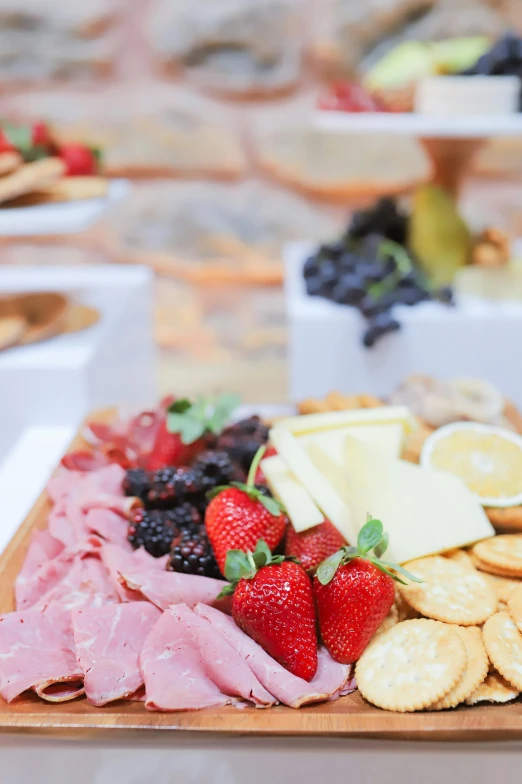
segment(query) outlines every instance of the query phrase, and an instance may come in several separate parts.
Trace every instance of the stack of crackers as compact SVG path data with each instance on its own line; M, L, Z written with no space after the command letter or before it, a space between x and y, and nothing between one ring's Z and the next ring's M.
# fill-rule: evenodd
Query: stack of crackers
M0 152L0 207L34 206L42 204L101 197L106 196L108 185L104 177L66 177L66 166L59 157L50 157L28 163L24 162L22 156L16 152Z
M16 346L32 344L64 333L80 331L96 323L99 319L99 314L96 309L77 303L72 302L62 294L53 292L44 292L0 297L0 351Z
M356 678L360 693L367 701L386 710L402 712L450 709L462 704L505 703L517 698L522 691L522 535L502 535L480 542L469 550L454 550L444 555L419 559L406 564L406 568L424 582L398 585L396 600L390 613L357 663Z

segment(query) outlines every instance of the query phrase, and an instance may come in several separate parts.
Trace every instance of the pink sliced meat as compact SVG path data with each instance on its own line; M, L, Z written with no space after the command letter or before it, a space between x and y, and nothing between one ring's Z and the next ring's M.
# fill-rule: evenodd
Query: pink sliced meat
M126 547L111 543L105 542L101 551L101 557L119 597L121 602L141 601L145 598L141 592L131 589L120 581L120 573L125 572L132 573L135 568L134 554L131 549L130 545Z
M204 618L195 614L192 610L185 605L181 604L169 608L177 619L186 623L198 648L208 676L219 688L224 694L239 697L251 702L260 707L266 707L275 704L276 700L261 684L242 657L238 654L225 638L216 633L212 625Z
M61 465L70 471L75 471L88 472L97 470L109 464L108 458L99 451L76 450L76 451L67 453L61 460Z
M0 694L8 703L28 689L34 689L40 697L52 702L69 700L83 693L83 673L76 659L73 637L69 613L59 608L55 608L47 614L33 610L25 612L13 612L0 616Z
M230 607L230 597L218 601L218 595L226 583L216 579L195 575L188 575L169 571L161 572L157 570L135 570L121 572L121 584L132 591L138 591L146 598L158 607L164 610L174 604L185 604L191 607L198 603L215 605L225 608Z
M98 494L96 495L82 496L81 501L83 512L98 508L110 510L124 518L129 518L132 511L143 506L142 501L134 497L127 497L105 494Z
M149 602L135 602L131 604L110 605L98 608L82 608L72 612L72 624L77 657L84 675L85 693L90 703L99 707L116 700L132 697L143 685L143 677L140 670L139 657L145 641L162 613Z
M99 607L109 604L119 603L119 596L106 568L98 557L76 555L71 567L62 580L53 588L41 597L39 601L34 605L34 609L44 610L48 607L58 605L64 609L70 610L80 607Z
M47 487L47 492L51 501L55 504L64 500L72 495L77 491L81 484L83 476L82 472L76 471L61 470L49 480Z
M31 574L24 574L15 580L15 593L16 607L18 611L26 610L33 606L47 593L60 583L70 570L73 558L73 553L64 550L53 559L45 562Z
M128 527L128 522L122 517L109 509L103 508L93 508L88 511L85 516L85 524L88 530L98 535L109 542L115 543L123 547L130 546L127 539Z
M18 608L25 608L30 606L33 602L34 579L42 567L57 557L63 550L63 544L57 540L47 531L35 531L31 539L23 566L16 579L15 584L15 592L16 604Z
M266 690L283 703L294 708L307 704L326 700L339 692L348 680L350 673L350 666L337 664L323 651L319 657L318 671L310 683L294 676L273 659L256 643L239 629L232 618L213 608L203 605L197 605L194 612L209 620L216 632L224 636L240 656L242 656Z
M210 707L224 706L233 702L233 698L223 693L208 675L205 665L187 622L168 609L163 614L145 641L140 657L140 664L144 679L146 695L145 707L150 710L167 711L195 710Z
M158 558L155 558L148 553L143 547L141 547L133 552L133 562L136 569L155 569L161 571L165 571L169 558L169 554Z

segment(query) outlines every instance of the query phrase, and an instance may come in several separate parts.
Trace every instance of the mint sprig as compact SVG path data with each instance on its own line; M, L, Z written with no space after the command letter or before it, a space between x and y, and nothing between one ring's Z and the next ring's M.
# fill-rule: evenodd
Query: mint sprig
M193 443L208 432L219 434L228 422L233 411L241 401L238 395L227 393L214 399L198 397L192 402L185 398L174 401L167 409L167 430L172 433L179 433L183 444L187 445Z
M382 559L382 556L388 548L388 536L384 531L382 521L370 518L358 533L357 546L345 546L321 563L316 572L319 582L323 585L327 585L333 578L338 568L357 558L363 558L396 581L402 584L407 584L400 576L404 576L407 580L419 583L424 582L399 565Z

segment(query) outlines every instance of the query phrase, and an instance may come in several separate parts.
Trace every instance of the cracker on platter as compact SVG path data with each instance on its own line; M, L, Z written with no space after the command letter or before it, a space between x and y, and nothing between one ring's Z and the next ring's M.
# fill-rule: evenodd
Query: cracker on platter
M461 678L453 688L440 700L429 706L429 710L439 710L456 707L470 697L483 682L488 673L489 661L483 641L481 631L476 627L465 627L455 626L455 629L463 641L467 655L467 665Z

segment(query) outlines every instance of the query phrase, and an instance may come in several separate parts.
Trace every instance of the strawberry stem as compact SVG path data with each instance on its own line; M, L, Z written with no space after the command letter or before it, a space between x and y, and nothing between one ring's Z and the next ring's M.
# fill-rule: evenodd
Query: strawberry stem
M266 446L262 445L257 451L252 462L248 473L247 482L247 487L254 487L255 483L255 477L260 463L266 450Z

